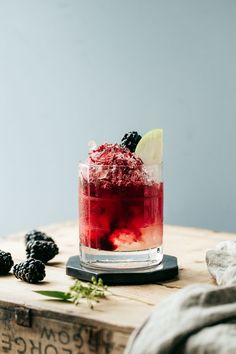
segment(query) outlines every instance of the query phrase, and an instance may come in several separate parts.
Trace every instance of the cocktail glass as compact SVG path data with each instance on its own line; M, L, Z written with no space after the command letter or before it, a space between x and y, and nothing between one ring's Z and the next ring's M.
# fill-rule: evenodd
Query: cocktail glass
M163 194L162 165L158 164L149 166L140 166L139 176L143 177L136 179L136 173L126 166L116 165L100 165L81 163L79 166L79 192L80 260L83 265L90 268L101 268L105 269L116 268L143 268L153 266L158 264L162 261L163 255L162 247L163 231ZM127 183L123 183L125 175Z

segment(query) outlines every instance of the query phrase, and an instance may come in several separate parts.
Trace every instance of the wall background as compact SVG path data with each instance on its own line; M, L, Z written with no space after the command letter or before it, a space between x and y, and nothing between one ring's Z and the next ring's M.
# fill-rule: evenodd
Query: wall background
M1 235L42 225L77 218L77 162L86 155L88 140L95 139L99 143L106 141L117 142L126 131L137 129L142 133L154 127L163 127L165 131L165 214L167 223L205 227L220 230L236 231L236 99L236 2L232 0L219 1L215 0L186 1L132 0L85 0L0 0L0 231Z

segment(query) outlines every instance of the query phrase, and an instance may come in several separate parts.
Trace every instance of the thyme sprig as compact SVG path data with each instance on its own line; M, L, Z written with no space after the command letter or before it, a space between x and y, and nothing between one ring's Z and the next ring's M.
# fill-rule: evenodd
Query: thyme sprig
M95 302L99 302L100 297L101 298L105 298L106 294L107 286L104 285L102 279L98 277L98 281L95 277L92 277L90 283L86 283L79 280L76 280L74 284L70 287L70 291L68 293L70 296L71 301L76 305L79 305L82 298L86 298L90 307L93 308L93 303Z
M106 298L107 287L103 283L101 278L96 279L95 277L91 277L91 282L84 282L80 280L75 280L74 284L70 287L68 292L58 291L43 290L39 290L35 291L36 293L56 299L59 299L63 301L68 301L74 303L77 307L81 303L81 299L86 299L88 304L90 308L94 308L94 303L98 303L100 298Z

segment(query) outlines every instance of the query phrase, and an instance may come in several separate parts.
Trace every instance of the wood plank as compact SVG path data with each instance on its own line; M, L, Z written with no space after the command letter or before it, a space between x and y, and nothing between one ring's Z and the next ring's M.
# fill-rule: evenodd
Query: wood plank
M110 287L114 293L124 296L131 297L138 300L111 297L105 305L106 309L111 303L112 310L118 324L120 316L123 326L123 315L119 316L114 313L116 308L120 311L119 304L130 303L140 308L145 308L145 312L149 310L150 305L143 304L137 300L145 301L153 305L157 304L160 300L179 288L196 282L212 283L212 280L207 271L205 263L205 254L206 250L214 247L217 242L226 239L232 239L236 240L236 235L229 233L219 233L208 230L171 226L165 226L164 247L166 253L176 255L179 261L180 271L179 279L161 285L123 286ZM30 290L37 288L38 289L42 288L67 290L72 282L70 278L65 275L65 263L69 256L76 253L76 244L78 246L77 225L73 222L69 222L61 225L54 225L40 228L55 238L60 248L60 254L47 267L47 276L46 281L37 286L24 283L20 281L16 281L13 276L6 277L4 282L8 289L14 290L22 294L24 299L30 298L34 303L46 305L48 301L43 300L41 296L34 293ZM11 235L1 243L1 248L12 252L14 260L21 261L25 259L24 250L24 232L15 235ZM2 289L2 281L0 285L1 294L1 298L5 296L10 296L4 285ZM60 303L59 310L68 309L67 305ZM138 318L134 317L133 321L129 316L129 321L134 324L137 324ZM80 307L85 309L85 313L90 313L85 305ZM105 314L99 318L104 318L107 322L107 316ZM77 312L77 309L71 308L70 311ZM100 311L103 305L99 304ZM55 304L56 309L59 304Z
M2 323L0 337L0 352L18 353L23 346L27 346L25 353L30 353L32 344L30 340L42 346L40 354L71 352L77 348L76 335L83 330L83 353L92 353L91 336L99 337L99 344L97 344L97 353L110 353L115 354L122 353L131 331L142 323L160 301L184 286L195 283L213 283L205 264L205 254L207 249L214 248L219 241L230 239L236 241L236 235L232 233L220 233L208 230L173 226L166 226L164 234L164 245L165 253L178 256L180 271L179 279L159 284L108 287L114 294L103 300L91 310L84 301L79 307L64 302L49 300L33 292L33 290L46 289L53 290L67 290L74 280L65 275L65 263L68 257L78 252L78 226L73 221L61 224L48 226L40 228L55 239L60 248L60 254L46 267L47 275L45 281L37 285L28 284L17 280L11 275L1 277L0 286L0 319ZM10 235L1 240L1 249L11 252L16 263L25 259L24 231L14 235ZM20 307L30 309L34 313L31 329L22 328L13 321L15 310ZM70 341L65 346L60 342L59 333L65 328L64 341ZM45 342L44 323L47 330L54 332ZM7 329L11 328L11 335L14 339L9 339ZM6 348L9 340L12 346L7 352ZM16 338L22 338L17 343ZM57 351L53 349L58 344Z

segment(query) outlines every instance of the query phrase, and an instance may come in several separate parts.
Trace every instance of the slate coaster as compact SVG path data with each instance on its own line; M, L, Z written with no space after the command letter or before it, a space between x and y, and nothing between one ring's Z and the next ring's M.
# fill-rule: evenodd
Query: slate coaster
M141 284L154 283L172 279L177 277L178 273L178 269L177 258L173 256L168 255L164 255L162 264L156 266L143 269L130 269L126 270L120 269L103 270L97 269L95 270L86 268L81 265L79 256L73 256L68 259L66 266L66 274L75 278L86 281L90 281L92 276L95 276L95 278L101 278L106 285L122 285Z

